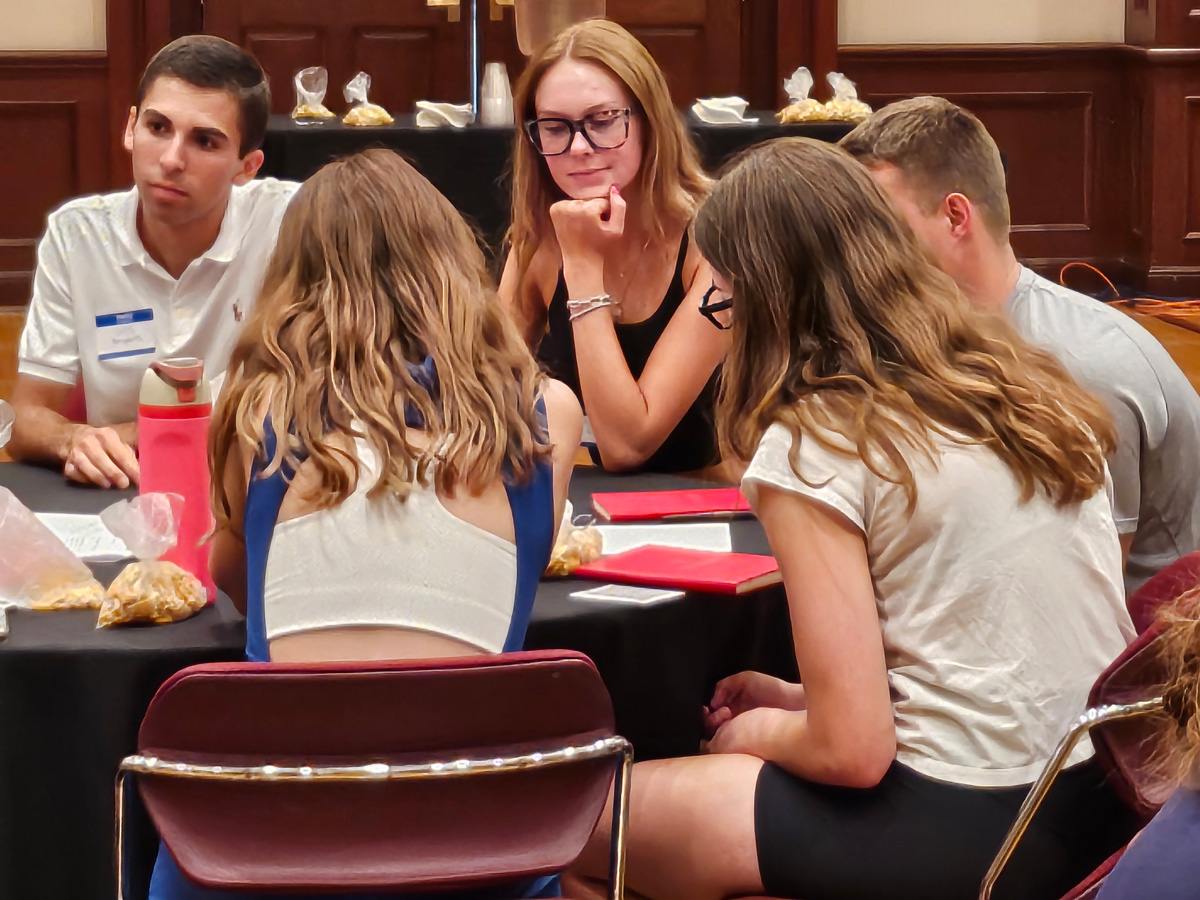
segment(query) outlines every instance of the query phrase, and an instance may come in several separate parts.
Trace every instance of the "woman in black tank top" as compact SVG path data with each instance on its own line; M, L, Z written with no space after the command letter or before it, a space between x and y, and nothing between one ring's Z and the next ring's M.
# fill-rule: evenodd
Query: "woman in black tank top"
M509 254L500 288L542 363L581 398L593 436L592 458L609 470L688 471L719 462L713 415L716 379L728 340L699 314L700 299L713 283L710 270L686 236L692 217L708 188L695 148L670 100L664 77L643 46L619 25L591 19L566 30L532 59L516 89L516 106L526 125L514 149L514 202Z

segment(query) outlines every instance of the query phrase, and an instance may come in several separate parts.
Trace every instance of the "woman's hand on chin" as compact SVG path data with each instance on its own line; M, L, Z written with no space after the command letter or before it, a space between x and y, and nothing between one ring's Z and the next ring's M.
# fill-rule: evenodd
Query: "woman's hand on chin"
M551 205L549 212L565 267L572 263L602 265L606 247L623 235L626 210L626 203L614 183L605 197L590 199L568 199L559 201Z

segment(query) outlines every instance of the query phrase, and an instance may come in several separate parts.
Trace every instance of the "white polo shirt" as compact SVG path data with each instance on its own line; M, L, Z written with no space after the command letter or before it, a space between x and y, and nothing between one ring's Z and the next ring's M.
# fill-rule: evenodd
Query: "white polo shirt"
M285 208L300 185L267 178L234 187L219 236L207 252L192 262L176 281L146 251L137 232L138 190L84 197L69 202L51 214L39 247L33 294L19 347L19 373L73 385L82 373L89 425L103 426L136 420L139 383L151 360L182 356L202 358L216 393L247 314L255 303Z

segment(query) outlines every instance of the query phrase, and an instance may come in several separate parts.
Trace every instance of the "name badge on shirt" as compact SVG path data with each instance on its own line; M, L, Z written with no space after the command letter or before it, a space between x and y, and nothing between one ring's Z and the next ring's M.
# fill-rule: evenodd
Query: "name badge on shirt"
M98 360L103 361L135 356L153 354L155 350L155 336L152 309L146 308L112 314L99 315L95 317L97 333Z

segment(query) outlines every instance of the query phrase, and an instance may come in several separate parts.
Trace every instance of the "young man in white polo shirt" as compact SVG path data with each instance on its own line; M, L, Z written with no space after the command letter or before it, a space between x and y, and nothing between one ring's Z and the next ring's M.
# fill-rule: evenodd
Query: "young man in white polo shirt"
M1151 334L1122 312L1043 278L1019 263L1009 243L1010 217L1003 163L994 141L976 117L942 98L923 97L897 102L878 111L841 142L844 149L863 162L943 270L956 281L965 297L978 306L1004 314L1027 340L1056 354L1081 383L1102 398L1115 420L1119 444L1109 462L1113 483L1114 514L1125 560L1127 594L1172 561L1200 547L1200 398L1174 360Z
M19 376L13 402L17 417L8 449L15 458L62 466L67 479L125 488L138 480L136 416L140 379L153 359L184 356L203 358L208 378L220 382L245 317L254 303L286 206L298 185L270 179L256 180L269 113L269 88L258 61L235 45L209 35L177 39L158 53L146 68L126 127L125 146L131 155L135 187L128 191L75 199L52 213L40 245L32 298L19 349ZM87 424L72 423L64 416L73 388L81 379L87 404Z

